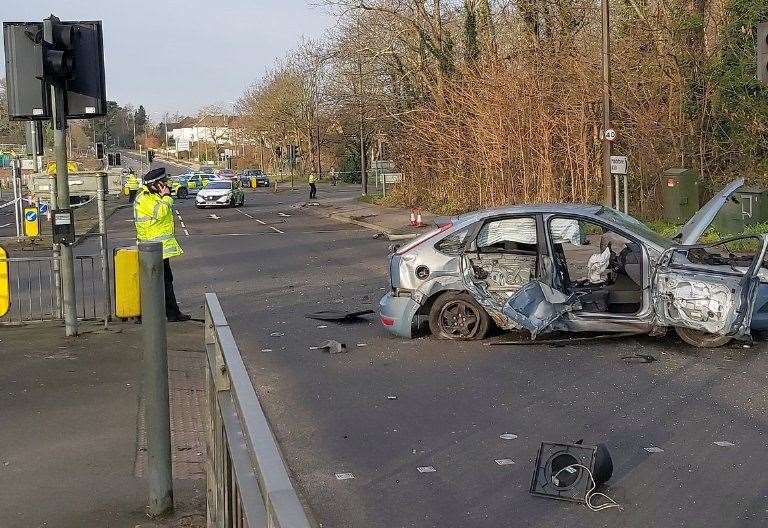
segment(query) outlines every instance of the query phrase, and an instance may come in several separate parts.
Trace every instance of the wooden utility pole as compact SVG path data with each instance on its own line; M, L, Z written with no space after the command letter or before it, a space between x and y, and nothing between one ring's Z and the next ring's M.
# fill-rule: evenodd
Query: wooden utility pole
M602 20L602 56L603 78L603 135L602 139L603 143L603 186L604 192L603 201L606 206L610 207L614 207L614 194L611 170L611 142L606 136L606 131L611 130L610 116L611 94L610 44L609 29L609 7L608 0L601 0Z

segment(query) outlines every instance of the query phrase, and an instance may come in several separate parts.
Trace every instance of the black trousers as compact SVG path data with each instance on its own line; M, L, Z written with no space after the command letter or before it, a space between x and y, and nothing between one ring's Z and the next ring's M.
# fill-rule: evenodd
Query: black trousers
M164 259L164 276L165 298L165 302L166 316L168 317L175 316L181 313L177 302L173 286L173 274L170 265L170 259Z
M317 190L315 183L314 182L309 184L310 186L310 193L309 198L312 199L316 198Z

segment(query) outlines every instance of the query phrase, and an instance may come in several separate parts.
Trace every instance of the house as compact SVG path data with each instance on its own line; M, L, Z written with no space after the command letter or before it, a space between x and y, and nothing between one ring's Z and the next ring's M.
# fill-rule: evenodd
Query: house
M178 150L187 150L190 144L200 141L214 143L218 145L229 144L233 136L233 131L231 124L234 118L230 116L218 115L199 117L187 117L175 124L169 132L178 148Z

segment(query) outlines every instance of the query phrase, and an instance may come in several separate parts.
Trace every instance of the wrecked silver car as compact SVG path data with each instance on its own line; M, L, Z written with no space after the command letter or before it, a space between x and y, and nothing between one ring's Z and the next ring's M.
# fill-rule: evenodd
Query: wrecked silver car
M437 228L396 249L389 259L390 290L380 301L381 324L397 335L409 338L422 323L427 323L432 334L440 338L466 340L483 338L493 324L505 330L527 330L533 339L544 332L561 331L664 333L670 326L691 345L713 347L768 327L768 271L763 266L767 241L763 236L741 236L708 245L695 244L723 205L745 182L739 179L725 188L696 213L675 239L664 238L633 217L600 205L558 204L524 205L475 212L437 222ZM750 247L751 256L731 248Z

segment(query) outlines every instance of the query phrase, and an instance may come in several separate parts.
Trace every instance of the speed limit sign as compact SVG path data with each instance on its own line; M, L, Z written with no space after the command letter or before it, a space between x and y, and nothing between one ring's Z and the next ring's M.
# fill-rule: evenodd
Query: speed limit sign
M616 139L617 135L615 130L611 128L609 128L605 130L604 135L605 140L613 142Z

